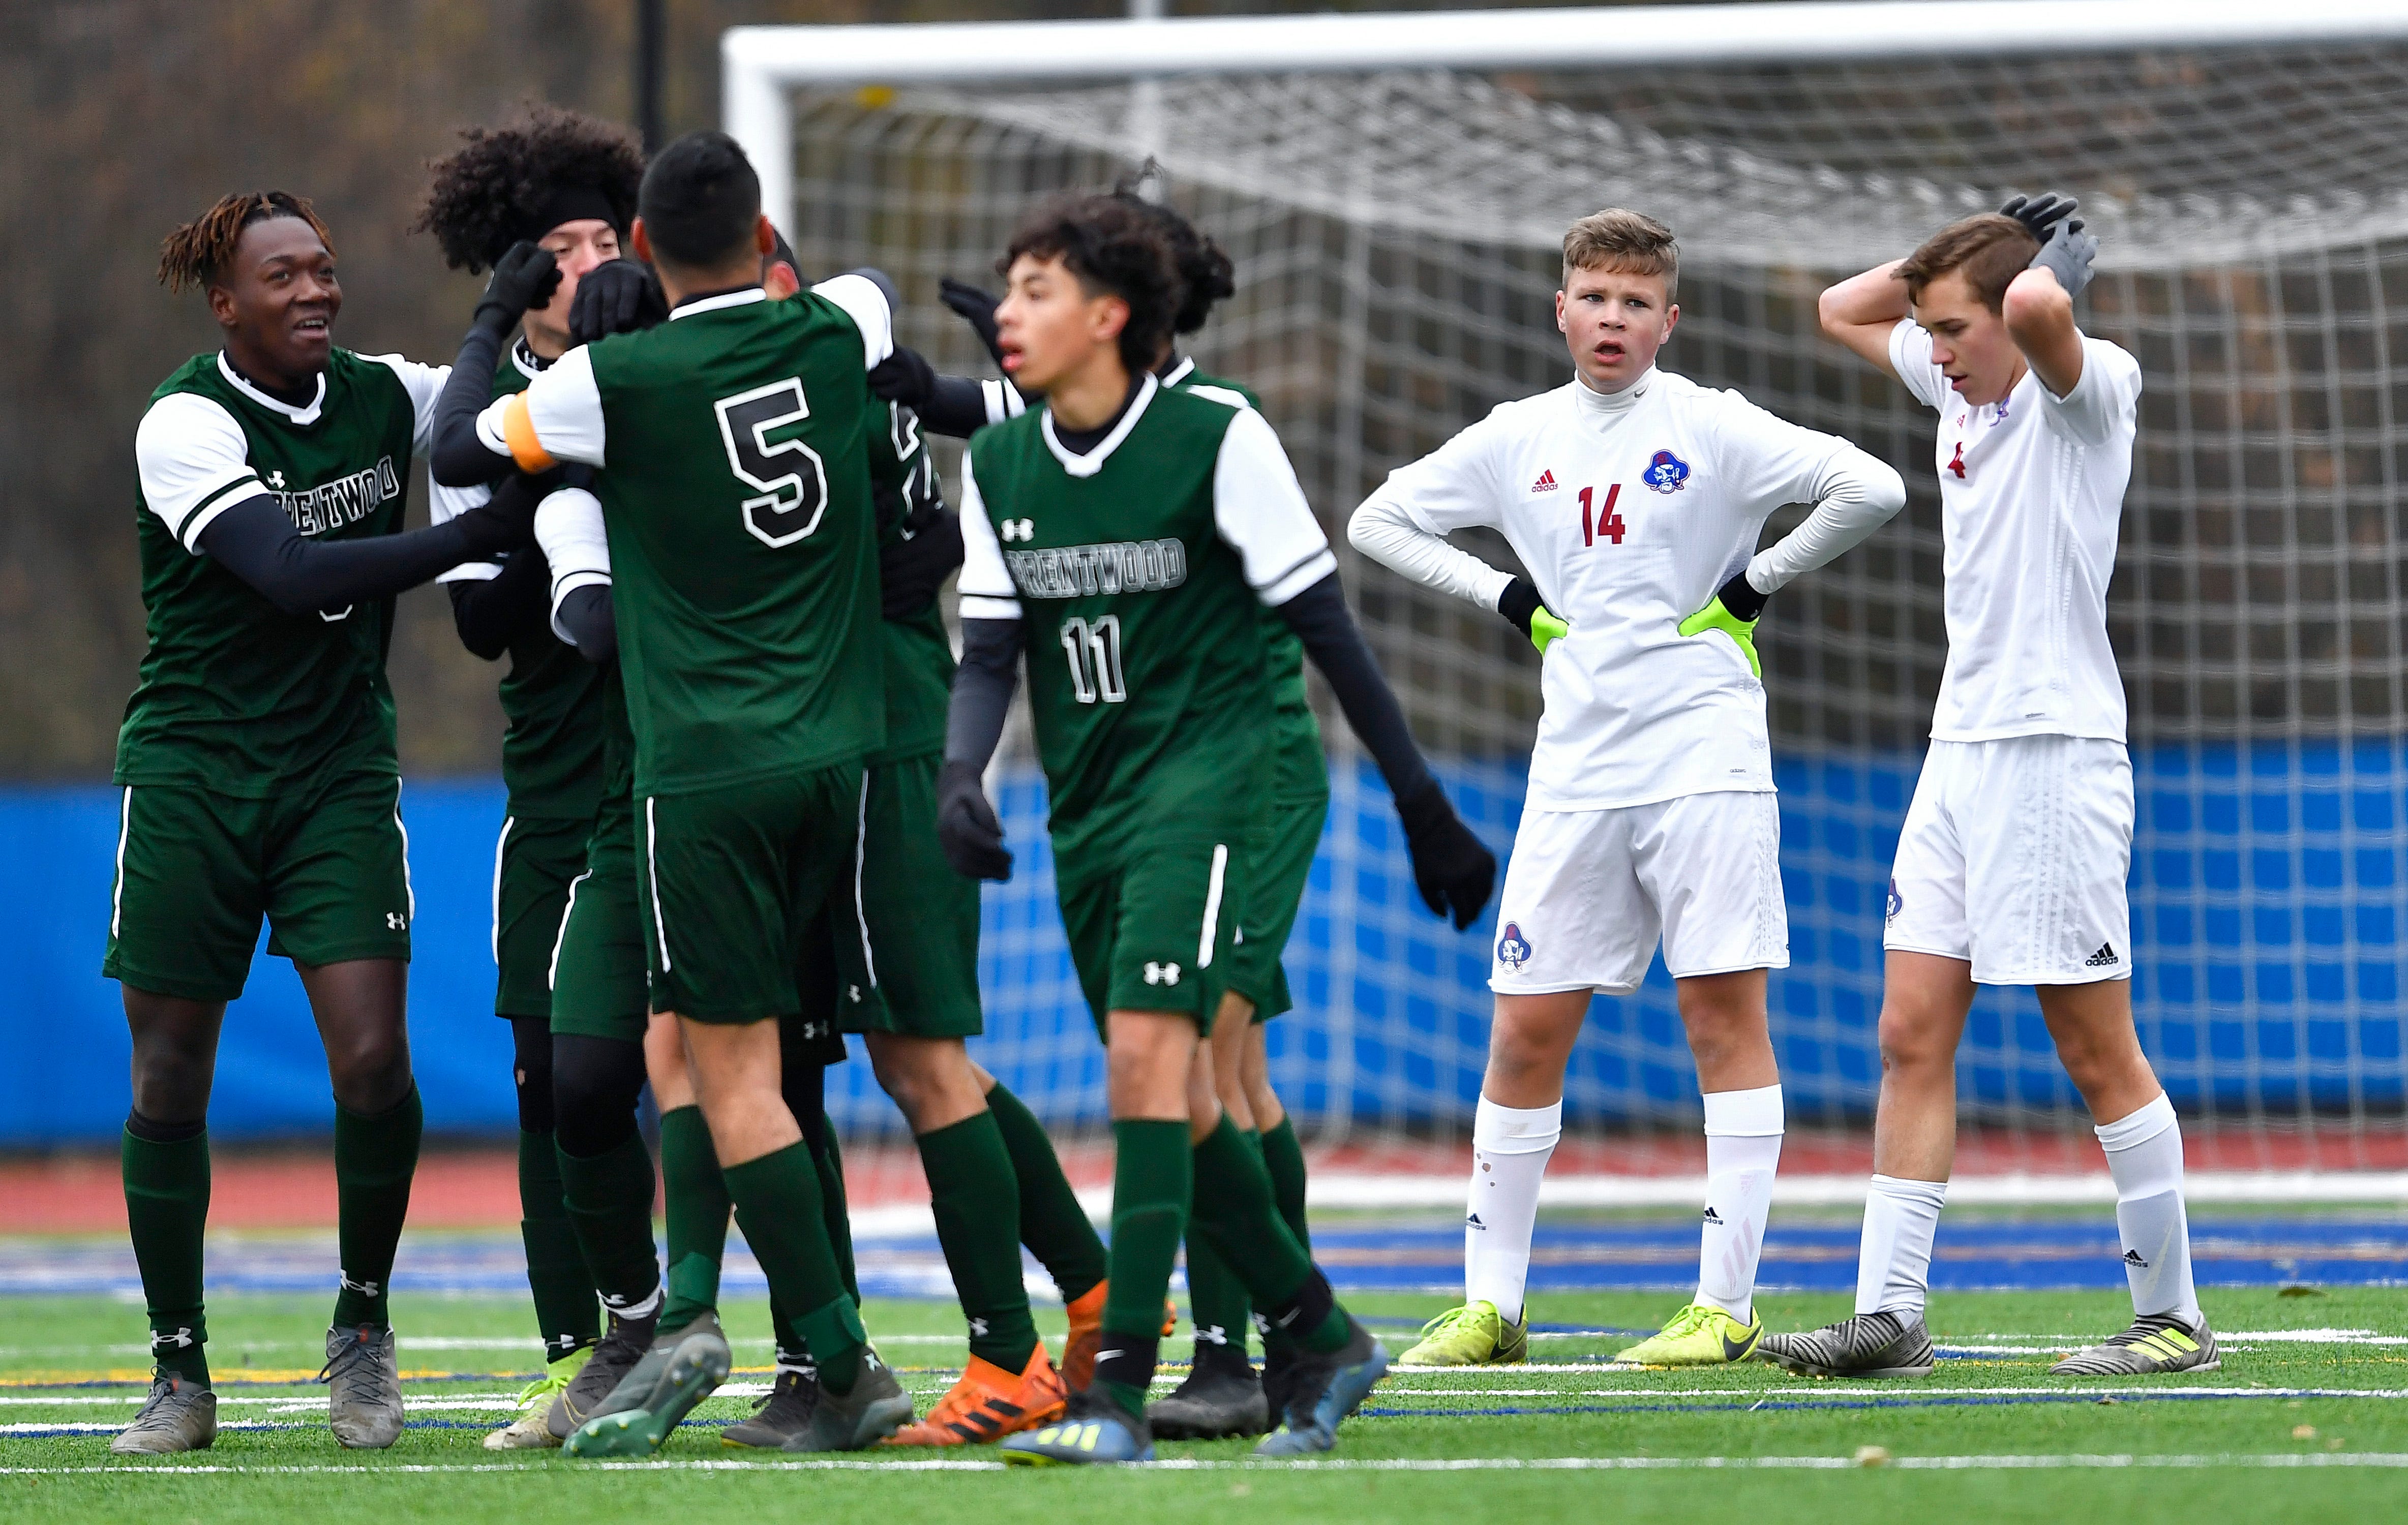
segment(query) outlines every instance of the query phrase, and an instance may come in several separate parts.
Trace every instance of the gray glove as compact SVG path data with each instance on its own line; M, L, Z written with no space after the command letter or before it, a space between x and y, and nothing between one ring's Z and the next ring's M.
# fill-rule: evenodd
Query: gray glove
M2028 268L2045 268L2053 272L2069 297L2078 296L2093 277L2092 266L2100 245L2097 236L2086 233L2084 221L2074 218L2055 228L2030 261Z
M2078 210L2078 199L2051 192L2044 192L2036 197L2014 196L2000 208L2000 215L2014 218L2024 225L2037 240L2045 243L2049 238L2052 226Z

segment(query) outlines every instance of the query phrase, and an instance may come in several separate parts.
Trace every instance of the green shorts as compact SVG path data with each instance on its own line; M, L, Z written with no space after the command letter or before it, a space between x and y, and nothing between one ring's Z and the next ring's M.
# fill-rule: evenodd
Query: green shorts
M1112 1010L1161 1011L1190 1016L1208 1033L1225 985L1236 932L1237 875L1242 871L1242 856L1230 842L1150 843L1141 854L1125 862L1093 867L1067 861L1057 862L1057 892L1073 962L1099 1033L1106 1033L1106 1015Z
M650 1006L645 948L638 892L637 850L633 800L624 795L606 798L592 823L583 870L571 880L547 960L552 1032L641 1043L648 1022Z
M846 1061L843 1014L859 1008L867 991L856 977L862 970L858 961L839 956L843 942L854 925L849 883L843 892L827 900L807 924L798 948L795 974L800 1002L797 1011L780 1017L781 1062L790 1071L799 1066L825 1066Z
M308 780L268 799L241 799L183 785L138 784L123 787L109 934L102 975L151 993L202 1002L234 1001L244 989L264 917L272 932L267 951L308 967L369 958L408 961L414 907L398 806L400 781L391 774L349 771Z
M980 886L953 872L944 856L936 829L936 784L942 758L935 753L868 769L859 872L845 887L846 916L830 918L833 934L858 943L857 964L871 976L870 984L842 982L839 1007L842 1030L938 1038L968 1037L983 1032L977 964L981 919Z
M493 901L493 950L499 970L494 1009L503 1018L549 1017L552 1007L551 975L572 882L585 871L588 846L594 831L593 819L525 817L507 816L496 845Z
M865 771L857 762L692 793L639 799L638 913L651 978L652 1008L707 1022L746 1023L792 1015L801 1009L796 973L810 923L829 895L859 871L860 822L866 809Z
M1313 798L1271 800L1258 814L1247 837L1240 925L1229 960L1226 988L1253 1004L1254 1021L1264 1021L1288 1011L1293 1004L1282 959L1300 906L1327 813L1327 795Z

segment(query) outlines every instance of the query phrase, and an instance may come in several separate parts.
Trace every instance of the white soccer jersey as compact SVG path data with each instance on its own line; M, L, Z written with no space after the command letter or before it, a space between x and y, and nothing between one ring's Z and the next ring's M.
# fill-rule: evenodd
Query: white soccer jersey
M1570 634L1553 643L1542 660L1543 711L1530 769L1528 807L1550 812L1621 808L1705 792L1773 791L1764 691L1734 640L1719 631L1684 638L1676 628L1750 560L1767 517L1785 504L1819 501L1841 474L1856 484L1897 476L1843 440L1787 422L1744 400L1659 369L1625 392L1604 397L1578 382L1500 406L1427 457L1394 472L1358 512L1356 543L1366 545L1365 520L1397 514L1429 536L1481 525L1503 534L1548 606L1570 623ZM1485 568L1439 584L1492 606L1507 574ZM1902 486L1872 520L1877 525L1902 499Z
M2135 358L2109 341L2084 335L2084 369L2072 391L2060 400L2031 372L2000 403L1975 407L1965 403L1932 360L1932 336L1910 319L1890 334L1891 365L1910 392L1942 415L1935 452L1943 507L1944 611L1949 649L1930 734L1935 741L1979 741L2037 734L2124 740L2127 700L2106 629L2105 599L2116 552L2122 501L2129 477L2143 375Z

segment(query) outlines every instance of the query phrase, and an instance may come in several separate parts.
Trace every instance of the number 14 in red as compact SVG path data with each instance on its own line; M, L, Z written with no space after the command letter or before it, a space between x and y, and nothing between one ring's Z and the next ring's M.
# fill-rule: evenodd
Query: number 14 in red
M1627 525L1615 510L1619 491L1619 483L1609 486L1601 512L1593 512L1593 487L1583 487L1578 493L1583 512L1584 545L1593 547L1599 536L1607 537L1615 545L1621 544Z

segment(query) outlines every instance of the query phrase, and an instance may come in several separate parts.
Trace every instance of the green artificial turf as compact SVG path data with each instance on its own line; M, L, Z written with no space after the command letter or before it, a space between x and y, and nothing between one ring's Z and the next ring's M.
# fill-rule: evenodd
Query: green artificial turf
M480 1447L537 1361L524 1301L505 1296L396 1298L402 1363L408 1380L413 1425L387 1453L342 1453L323 1429L322 1390L312 1386L325 1313L323 1297L221 1296L209 1307L222 1419L285 1428L223 1432L212 1451L158 1461L111 1461L105 1434L29 1434L36 1426L123 1422L139 1396L140 1310L111 1297L0 1300L0 1516L31 1520L295 1520L358 1512L468 1525L540 1519L736 1521L792 1508L878 1510L892 1519L1058 1520L1125 1509L1133 1519L1225 1503L1244 1521L1654 1518L1845 1521L1859 1525L1886 1508L1992 1520L2385 1518L2408 1476L2370 1459L2408 1456L2408 1346L2359 1339L2239 1340L2217 1375L2082 1384L2047 1377L2052 1354L2114 1332L2129 1317L2119 1293L1995 1293L1942 1296L1931 1321L1940 1341L2014 1347L1950 1361L1922 1383L1846 1384L1796 1379L1766 1365L1652 1374L1601 1369L1623 1337L1576 1334L1534 1339L1532 1367L1398 1375L1381 1388L1326 1462L1248 1465L1248 1442L1161 1446L1172 1467L1070 1473L906 1468L897 1462L988 1463L991 1451L884 1452L818 1468L722 1447L714 1427L749 1410L749 1396L714 1397L650 1464L572 1462L553 1452L493 1453ZM2210 1319L2227 1334L2351 1330L2408 1336L2408 1292L2342 1288L2312 1298L2256 1290L2209 1292ZM872 1301L865 1321L925 1405L964 1360L956 1310L936 1302ZM1629 1331L1660 1323L1680 1299L1657 1294L1547 1295L1532 1310L1540 1326ZM768 1358L765 1305L748 1299L725 1309L742 1383L758 1390ZM1351 1300L1400 1350L1440 1299L1379 1295ZM1805 1328L1848 1312L1841 1296L1768 1294L1760 1304L1769 1329ZM2235 1390L2230 1396L2175 1397L2180 1389ZM1039 1321L1058 1347L1059 1309ZM1856 1464L1868 1447L1886 1454L1886 1464Z

